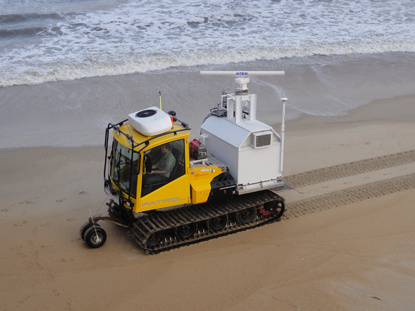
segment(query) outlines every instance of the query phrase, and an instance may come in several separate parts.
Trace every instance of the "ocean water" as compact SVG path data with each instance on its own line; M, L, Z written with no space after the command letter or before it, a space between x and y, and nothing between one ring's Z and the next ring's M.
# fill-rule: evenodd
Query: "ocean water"
M16 1L0 0L0 109L2 121L0 125L0 148L47 145L72 146L102 144L102 131L107 122L117 122L130 112L158 103L158 91L162 91L165 104L182 113L184 119L202 119L212 105L218 101L222 88L233 89L232 79L197 76L199 70L286 70L286 76L282 78L254 77L249 86L251 90L266 99L257 116L265 122L276 123L279 119L279 97L289 97L289 119L304 113L319 115L339 115L376 98L389 97L413 92L414 73L410 66L415 58L415 2L411 0L266 0L260 1L174 0L30 0ZM194 129L201 125L199 121L194 121Z
M279 1L265 0L260 1L184 0L150 0L146 1L116 0L43 0L20 1L0 0L1 13L0 18L0 86L31 84L99 76L153 71L180 66L192 66L257 60L262 59L272 60L286 57L359 53L373 53L397 51L415 52L415 2L411 0L283 0Z

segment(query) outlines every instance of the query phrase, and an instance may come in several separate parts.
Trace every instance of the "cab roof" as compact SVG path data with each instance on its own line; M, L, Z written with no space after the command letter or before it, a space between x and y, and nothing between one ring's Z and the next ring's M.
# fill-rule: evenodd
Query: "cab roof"
M138 151L142 149L147 145L147 147L152 147L178 139L188 137L191 133L186 129L174 123L172 129L164 133L153 136L145 136L140 133L133 128L131 124L125 123L119 127L120 132L116 127L113 131L113 136L118 142L127 147L131 149L131 143L127 136L132 138L134 146L134 150Z

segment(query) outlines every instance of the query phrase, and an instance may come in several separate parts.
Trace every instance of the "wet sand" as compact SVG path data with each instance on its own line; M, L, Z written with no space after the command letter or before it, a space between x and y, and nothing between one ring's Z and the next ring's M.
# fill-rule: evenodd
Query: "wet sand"
M253 310L413 310L415 306L415 225L414 190L408 190L300 217L152 256L146 255L126 233L124 229L102 222L109 236L103 248L93 250L86 247L79 237L78 229L89 217L89 212L106 214L106 196L103 190L103 147L63 148L45 148L0 149L0 245L0 310ZM334 117L303 116L286 124L285 171L287 175L343 163L415 149L415 95L379 100L351 111L346 116ZM290 203L309 195L317 195L324 190L317 187L291 190L285 194ZM388 178L394 174L409 174L415 171L411 164L377 172L377 178ZM358 175L341 182L335 180L324 184L338 189L350 187L361 181ZM368 174L368 182L376 176Z

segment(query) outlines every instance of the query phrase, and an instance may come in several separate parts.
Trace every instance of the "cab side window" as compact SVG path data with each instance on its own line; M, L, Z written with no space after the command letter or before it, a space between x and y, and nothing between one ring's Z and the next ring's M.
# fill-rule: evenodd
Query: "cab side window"
M143 175L141 196L143 197L148 194L182 176L185 174L185 156L184 139L179 140L160 145L149 150L144 153L144 160L148 163L144 163L144 167L150 168L150 164L146 161L151 161L151 173L148 169Z

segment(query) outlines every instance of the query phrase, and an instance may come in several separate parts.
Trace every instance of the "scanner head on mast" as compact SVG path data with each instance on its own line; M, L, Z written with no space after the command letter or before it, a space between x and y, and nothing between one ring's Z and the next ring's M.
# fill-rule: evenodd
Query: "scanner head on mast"
M235 76L235 83L239 86L237 86L235 91L235 95L246 95L250 93L247 86L250 81L249 76L257 75L264 76L272 76L283 75L286 73L283 71L200 71L200 75L222 75Z
M257 103L255 94L250 94L247 86L250 81L249 76L257 75L266 76L277 76L284 75L285 71L200 71L200 75L234 76L237 86L234 94L223 94L220 103L220 108L227 111L227 118L231 121L238 123L242 121L252 121L256 120L256 109Z

